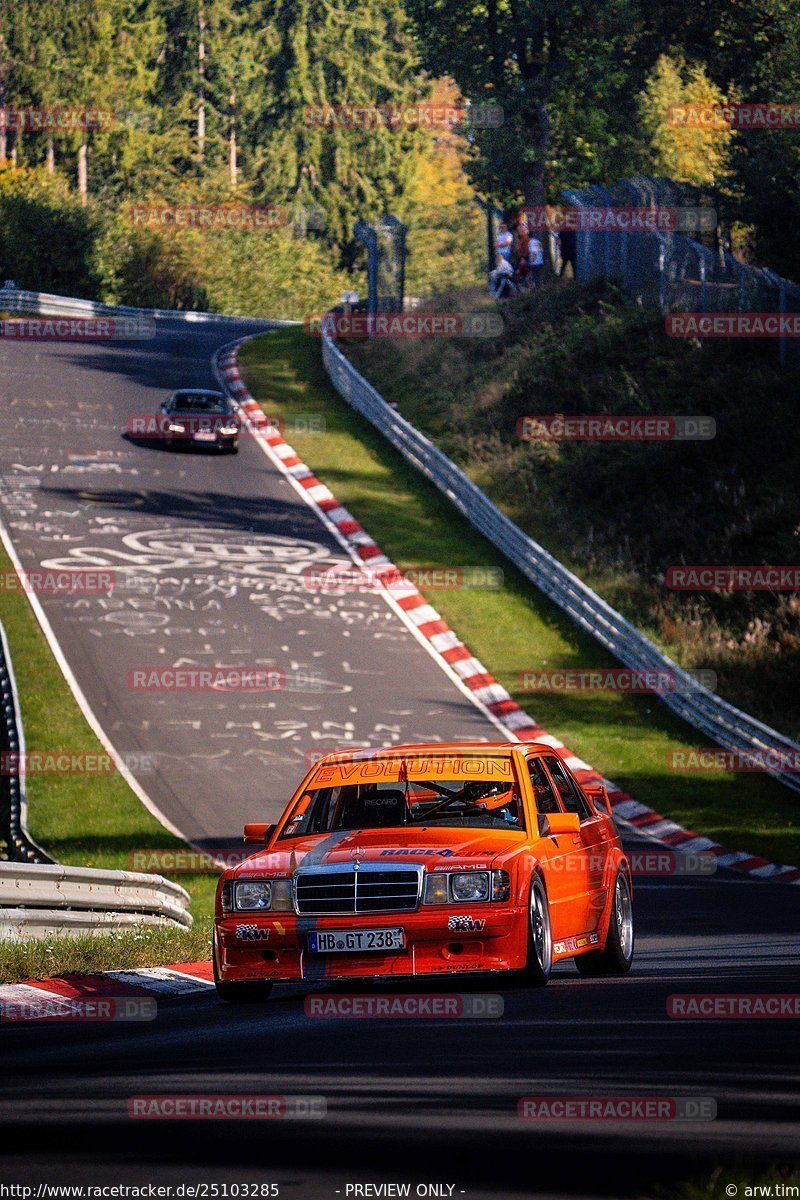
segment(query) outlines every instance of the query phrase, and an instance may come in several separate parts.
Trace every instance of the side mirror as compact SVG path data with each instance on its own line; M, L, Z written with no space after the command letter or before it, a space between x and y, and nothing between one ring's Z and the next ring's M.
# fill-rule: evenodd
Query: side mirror
M249 823L244 825L244 842L247 844L266 844L275 829L275 824L257 823Z
M595 809L605 809L609 816L613 816L612 808L605 785L588 785L582 788Z
M543 813L538 813L537 816L538 832L540 837L544 837L550 835L551 829L547 815Z
M580 831L580 819L577 813L551 813L547 815L548 828L548 836L564 835L569 834L578 834Z

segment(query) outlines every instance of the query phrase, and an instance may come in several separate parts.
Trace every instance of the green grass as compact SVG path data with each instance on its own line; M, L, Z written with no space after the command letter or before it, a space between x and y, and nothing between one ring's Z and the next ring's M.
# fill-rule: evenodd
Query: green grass
M128 929L107 935L37 939L21 943L0 942L0 982L44 978L76 972L91 972L152 966L182 962L210 960L210 929L207 922L197 922L191 930L179 930L161 927L155 928Z
M656 698L600 692L523 694L517 686L519 671L533 668L610 667L616 664L592 639L584 635L459 516L455 509L334 392L321 365L319 342L296 329L273 332L251 342L242 350L241 363L251 392L269 414L284 419L286 439L399 566L442 565L498 566L504 571L505 585L498 591L428 591L428 598L463 640L530 715L591 764L639 800L734 849L742 848L781 862L800 863L800 829L796 796L763 774L686 774L667 767L668 752L705 744L693 730L674 718ZM325 418L325 432L308 431L308 417Z
M496 307L484 292L462 290L430 303L439 311L493 310L504 322L500 336L476 339L376 339L347 346L349 358L402 413L456 461L510 517L683 666L716 670L721 695L791 737L800 739L800 596L787 592L674 592L665 586L664 573L673 563L788 564L797 563L797 514L800 503L800 447L793 437L800 371L780 368L770 342L745 339L686 339L665 337L662 313L627 302L618 289L604 282L581 285L563 282ZM517 437L517 421L527 414L705 414L717 423L713 440L679 442L526 442Z
M147 810L120 775L50 775L30 773L26 780L30 835L57 861L77 866L131 869L130 852L143 849L178 849L185 845L165 830ZM83 717L24 594L0 589L0 618L5 628L19 691L22 722L28 751L65 750L99 753L103 749ZM63 937L52 943L53 953L44 959L39 944L16 946L0 943L0 980L36 975L39 969L66 970L65 963L76 961L95 971L122 965L119 954L135 947L130 934L121 937L101 935L79 940L81 949ZM208 923L213 907L216 874L176 874L170 877L190 891L195 927L188 935L181 930L161 929L137 945L149 965L207 956L197 950L208 942ZM0 573L14 571L4 549L0 546ZM32 973L26 964L37 964Z

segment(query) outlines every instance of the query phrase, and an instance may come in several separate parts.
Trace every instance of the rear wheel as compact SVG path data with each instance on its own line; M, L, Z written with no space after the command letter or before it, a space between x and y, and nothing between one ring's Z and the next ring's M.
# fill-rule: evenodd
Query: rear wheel
M528 949L526 965L523 975L525 982L531 986L543 986L548 983L552 970L552 934L548 903L543 881L536 875L532 879L529 907L528 938Z
M213 953L213 961L214 981L217 994L220 999L228 1003L257 1003L266 1001L270 996L273 986L271 982L263 981L224 981L220 978L218 969L216 947Z
M593 952L576 957L575 964L578 971L582 976L599 976L622 975L629 971L633 961L635 945L632 901L630 887L626 876L620 872L616 878L612 908L606 945L602 951Z

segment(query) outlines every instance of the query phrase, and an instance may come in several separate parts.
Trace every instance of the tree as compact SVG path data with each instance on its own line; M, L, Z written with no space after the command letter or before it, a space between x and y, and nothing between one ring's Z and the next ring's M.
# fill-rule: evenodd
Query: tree
M541 206L546 200L546 177L553 145L553 102L561 90L591 74L593 91L601 96L608 83L602 72L604 63L615 56L621 63L632 53L634 0L601 7L591 0L471 0L456 5L449 0L408 0L423 51L423 63L435 74L452 74L464 94L478 107L487 103L500 106L505 114L502 126L473 130L471 175L478 189L508 204L522 198L527 205Z
M352 236L353 221L360 215L369 220L396 206L406 191L413 169L413 157L422 141L419 131L373 118L379 105L405 106L421 98L423 90L417 70L414 46L400 0L276 0L273 12L268 98L259 127L258 182L263 192L299 211L318 213L327 235L346 265L351 266L359 249ZM357 117L352 106L361 106L362 117Z
M655 173L667 176L679 182L716 186L728 172L733 130L729 124L711 122L705 125L680 123L669 111L678 105L699 111L720 108L725 104L725 95L709 78L704 67L700 65L689 66L683 58L661 55L648 78L645 88L639 97L642 124L649 138Z

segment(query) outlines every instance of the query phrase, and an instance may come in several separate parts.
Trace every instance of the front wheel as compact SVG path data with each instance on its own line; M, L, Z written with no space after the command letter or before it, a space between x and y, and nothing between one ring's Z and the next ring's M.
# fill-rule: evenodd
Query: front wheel
M527 985L539 987L544 986L549 982L552 970L552 933L547 896L541 877L536 875L532 879L529 907L528 938L528 949L526 965L522 977Z
M625 974L630 970L634 955L634 932L632 898L629 884L625 875L620 872L617 876L614 891L613 904L605 948L601 951L593 952L576 957L575 964L578 971L582 976L609 976Z

